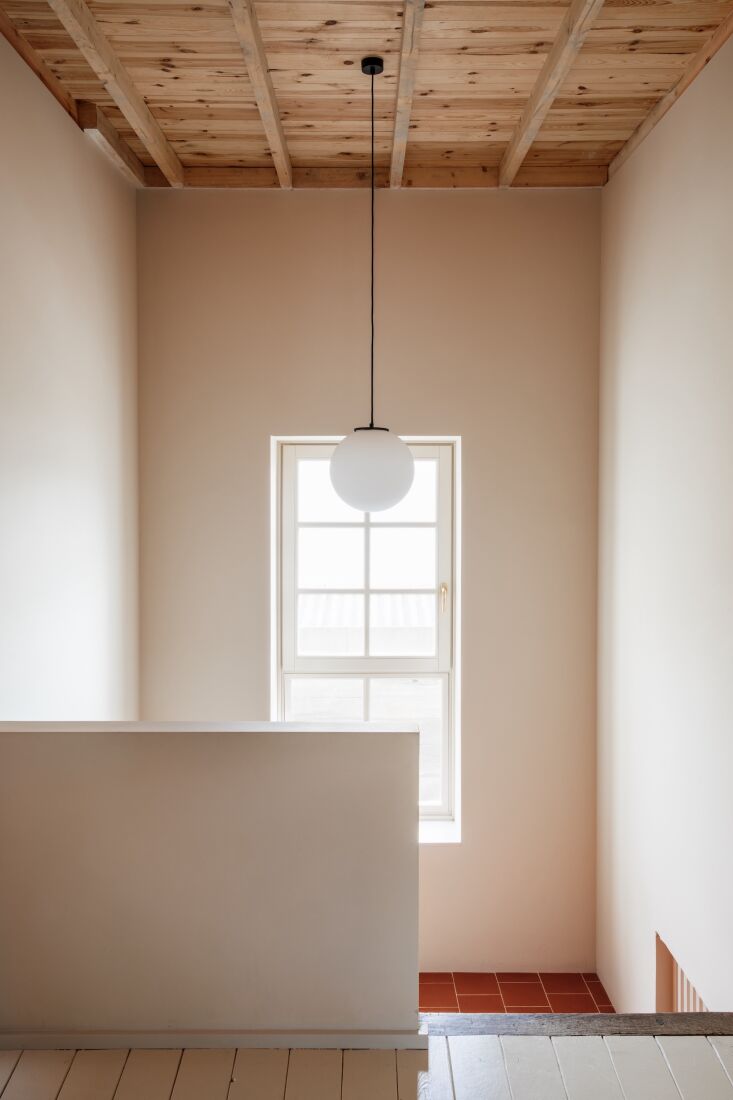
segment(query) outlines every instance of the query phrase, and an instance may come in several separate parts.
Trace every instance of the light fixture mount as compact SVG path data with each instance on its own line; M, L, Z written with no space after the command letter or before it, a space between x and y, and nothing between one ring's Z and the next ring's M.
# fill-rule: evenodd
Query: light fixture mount
M383 60L380 56L371 55L363 58L361 64L363 74L369 76L375 76L379 75L383 72L384 66Z

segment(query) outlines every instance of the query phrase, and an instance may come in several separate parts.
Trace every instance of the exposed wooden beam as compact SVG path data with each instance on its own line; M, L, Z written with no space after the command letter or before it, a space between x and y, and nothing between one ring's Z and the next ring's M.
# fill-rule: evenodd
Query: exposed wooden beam
M613 176L645 139L651 131L666 114L698 76L717 52L733 34L733 11L731 11L707 43L694 55L677 83L656 105L634 132L609 165L609 176Z
M498 168L478 165L449 167L442 166L409 168L404 172L402 187L420 189L440 189L463 188L479 189L496 188L498 184ZM185 186L193 188L217 188L240 189L280 187L275 168L210 167L202 166L185 168ZM579 165L563 167L523 167L516 177L515 186L532 187L578 187L601 186L607 181L607 167L595 165ZM343 167L296 167L293 171L293 187L300 189L367 188L371 185L369 168ZM145 168L145 182L148 187L165 187L165 179L157 168ZM389 172L385 166L376 169L376 185L383 188L389 186Z
M281 188L292 188L292 168L274 90L270 76L253 0L228 0L236 32L243 54Z
M60 82L36 51L17 30L4 11L0 8L0 32L26 63L39 78L67 113L71 116L74 121L78 122L76 102Z
M176 187L183 186L184 175L183 166L129 75L99 27L84 0L48 0L49 4L106 89L170 184Z
M518 124L500 165L499 178L500 186L510 186L518 172L582 46L586 36L602 8L604 0L572 0L521 116Z
M425 0L405 0L394 130L390 177L390 187L401 187L402 181L411 114L418 57L420 33L422 25Z
M96 104L81 100L78 104L79 125L91 137L128 181L137 186L145 186L145 171L144 166Z

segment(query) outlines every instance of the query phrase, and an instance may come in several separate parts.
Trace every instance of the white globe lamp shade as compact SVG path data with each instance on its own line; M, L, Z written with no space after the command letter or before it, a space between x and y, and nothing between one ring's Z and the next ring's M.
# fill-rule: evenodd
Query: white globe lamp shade
M385 429L377 428L356 429L336 447L330 462L330 476L333 487L342 500L359 511L378 512L392 507L405 497L412 485L414 474L414 459L409 448L400 437Z

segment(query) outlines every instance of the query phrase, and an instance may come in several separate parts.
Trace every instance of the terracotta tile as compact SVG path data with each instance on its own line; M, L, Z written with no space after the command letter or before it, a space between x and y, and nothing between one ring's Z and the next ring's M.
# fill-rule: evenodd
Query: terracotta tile
M510 1014L550 1014L552 1011L549 1005L537 1007L516 1007L508 1008L507 1011Z
M534 972L498 972L496 976L499 982L535 982L539 981L539 975Z
M508 1012L515 1007L528 1007L538 1005L546 1005L547 1001L542 986L539 982L508 983L500 982L501 993ZM593 1000L588 994L589 1000Z
M549 994L549 1000L553 1012L558 1013L596 1013L597 1009L593 998L587 993L583 994L577 993L560 993L558 994Z
M458 1005L456 995L452 985L438 984L434 985L422 985L419 989L419 1004L420 1010L447 1011L458 1011Z
M600 981L587 981L588 988L597 1004L601 1003L610 1004L610 998L604 988Z
M462 995L459 993L458 999L459 1011L462 1013L505 1013L503 1001L499 994L472 994Z
M562 994L579 993L586 994L588 990L585 981L580 973L540 973L540 979L547 994Z
M419 975L420 984L452 984L454 979L451 972L421 972Z
M599 981L598 975L595 973L583 973L582 976L587 981Z
M467 972L456 972L453 976L456 990L458 994L499 994L499 986L495 974L491 973Z
M419 1012L424 1015L435 1014L458 1014L458 1010L457 1006L449 1008L441 1007L427 1008L429 1007L419 1006Z
M607 1004L599 1003L597 1007L598 1007L598 1012L604 1014L615 1014L615 1010L612 1004L608 1003Z

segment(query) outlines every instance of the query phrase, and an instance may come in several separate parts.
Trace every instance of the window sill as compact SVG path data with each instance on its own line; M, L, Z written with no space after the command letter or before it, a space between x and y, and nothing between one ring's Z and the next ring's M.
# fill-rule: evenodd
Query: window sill
M419 844L456 844L461 843L461 829L460 820L455 819L447 820L436 820L424 819L419 821Z

